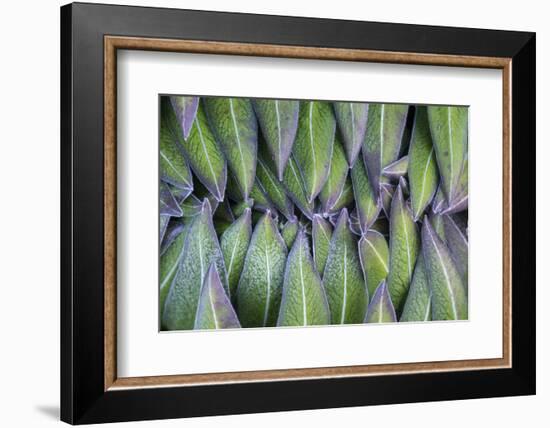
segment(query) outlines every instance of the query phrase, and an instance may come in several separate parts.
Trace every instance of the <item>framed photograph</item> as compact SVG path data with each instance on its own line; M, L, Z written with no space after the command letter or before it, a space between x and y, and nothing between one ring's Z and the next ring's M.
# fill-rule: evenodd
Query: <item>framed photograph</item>
M61 419L75 424L535 394L535 35L531 33L75 3L61 8L61 146L62 166Z

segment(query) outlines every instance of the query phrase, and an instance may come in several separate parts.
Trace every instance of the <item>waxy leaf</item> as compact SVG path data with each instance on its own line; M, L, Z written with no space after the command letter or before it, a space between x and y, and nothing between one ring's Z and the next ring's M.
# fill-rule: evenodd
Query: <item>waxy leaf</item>
M333 102L335 115L341 134L342 134L347 162L351 169L354 165L365 136L369 105L365 103L339 102Z
M170 96L169 98L172 107L174 111L177 122L181 129L183 139L186 140L189 136L197 113L199 102L199 97L179 96Z
M349 169L345 153L340 141L340 137L338 133L336 133L333 148L333 154L327 179L319 195L322 206L322 211L326 214L336 211L334 207L338 204L344 190Z
M389 271L387 283L394 307L399 314L402 310L407 295L417 257L420 250L420 240L419 233L411 212L404 199L402 187L398 186L391 205L390 226L390 250Z
M381 323L396 322L397 320L396 313L385 281L383 281L378 286L368 306L367 313L364 322L367 323Z
M250 100L243 98L208 97L203 99L206 113L214 135L227 160L228 166L234 176L245 199L248 199L255 177L257 155L258 131L256 118Z
M160 199L160 215L163 216L181 217L183 213L177 202L172 194L168 185L162 182L160 184L159 201Z
M381 208L374 194L373 189L363 162L356 162L351 171L351 176L352 180L357 212L360 228L362 233L366 232L378 217Z
M442 219L444 232L444 241L446 242L456 266L460 273L467 292L468 276L468 240L466 235L453 216L445 215L441 215Z
M409 151L409 171L408 175L410 187L412 208L415 221L420 219L436 193L439 180L434 148L432 142L426 107L420 106L416 108L415 118Z
M403 310L400 320L401 322L422 321L427 321L431 320L431 292L427 275L423 255L421 251L416 263L410 288Z
M408 172L409 156L404 156L399 159L391 163L382 170L382 174L387 177L393 179L398 179L404 176Z
M238 284L244 264L246 254L249 244L252 232L251 217L251 212L250 208L246 208L241 216L226 229L221 236L220 241L220 245L224 260L226 269L228 283L231 296L235 299Z
M387 242L382 234L373 230L369 230L363 235L359 241L359 252L360 260L369 295L373 296L377 287L382 281L386 279L389 271L389 250Z
M408 105L386 104L370 104L367 125L367 129L363 145L363 158L375 196L378 199L380 191L380 183L387 181L387 178L381 176L382 170L387 166L398 159L401 147L402 138L408 112Z
M292 246L298 233L299 226L300 228L297 218L294 218L287 221L284 225L281 230L281 234L286 245L289 250Z
M431 299L432 305L432 319L437 320L462 320L467 319L468 315L467 299L464 285L455 264L445 243L441 240L432 227L429 219L425 216L422 229L422 249L432 295Z
M241 328L238 318L224 289L219 275L217 271L216 264L212 263L209 268L202 284L194 326L194 330L203 329L216 329Z
M287 259L284 278L282 299L277 326L286 326L326 325L330 323L330 314L327 300L321 279L315 268L310 252L308 239L303 229L298 234Z
M332 228L329 222L324 219L320 214L314 214L312 222L312 232L313 252L313 256L316 267L319 274L323 275L328 255L332 232Z
M173 279L175 275L181 258L183 254L183 250L186 234L186 230L181 224L173 230L176 235L172 241L161 255L159 265L160 287L160 307L161 315L164 308L165 301Z
M278 211L288 219L294 218L294 206L291 200L288 196L282 183L277 178L267 163L260 156L258 160L257 169L257 180L265 194Z
M223 256L217 238L212 221L212 213L209 201L205 198L200 214L194 217L187 232L183 251L183 255L167 296L162 319L163 326L169 330L177 330L192 329L194 325L200 289L210 263L215 263L225 289L229 293Z
M287 248L269 211L260 220L255 227L246 256L244 265L237 291L237 305L239 318L243 327L258 327L275 326L277 320L281 297L285 265L287 254Z
M468 107L450 107L428 106L427 110L431 134L436 155L437 163L442 183L443 190L446 196L448 201L455 201L468 143Z
M294 143L295 138L298 125L299 107L299 101L257 99L252 101L255 113L257 117L271 157L274 163L277 176L280 182L283 180L283 174Z
M289 195L296 205L304 215L311 219L313 217L314 207L314 203L309 201L306 194L301 174L298 166L292 155L291 155L288 160L286 169L285 169L283 177L283 183Z
M307 201L311 203L321 190L328 176L332 155L336 124L330 103L325 102L310 101L301 103L298 129L292 152L302 174Z
M183 138L181 127L177 122L176 116L172 108L168 99L162 99L161 104L160 139L159 145L160 147L160 176L162 180L180 189L187 190L188 194L193 190L193 185L191 172L181 149Z
M186 157L194 173L199 180L215 197L219 202L223 201L227 177L227 170L225 158L215 138L210 129L201 103L199 103L199 107L188 138L183 142L182 147Z
M357 247L357 242L349 227L349 218L347 209L343 208L341 212L335 229L332 235L329 247L329 252L323 276L323 284L325 288L331 312L331 324L359 323L363 322L368 301L368 297L362 273Z

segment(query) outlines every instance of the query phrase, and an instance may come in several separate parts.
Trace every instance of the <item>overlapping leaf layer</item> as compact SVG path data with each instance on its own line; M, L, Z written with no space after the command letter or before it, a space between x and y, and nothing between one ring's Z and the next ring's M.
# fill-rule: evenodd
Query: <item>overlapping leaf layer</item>
M162 330L210 329L322 325L468 319L468 108L316 101L171 96L161 97L159 213L160 239L160 317Z

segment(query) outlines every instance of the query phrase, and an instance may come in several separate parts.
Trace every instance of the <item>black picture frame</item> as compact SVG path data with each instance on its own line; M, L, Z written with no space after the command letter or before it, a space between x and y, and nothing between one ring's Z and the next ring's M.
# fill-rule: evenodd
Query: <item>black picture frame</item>
M73 424L78 424L308 409L524 395L535 394L535 101L535 33L259 15L75 3L61 7L61 420ZM356 49L435 54L500 57L512 59L512 205L521 209L512 209L512 367L504 369L456 371L398 375L279 381L104 391L104 149L104 35L126 36Z

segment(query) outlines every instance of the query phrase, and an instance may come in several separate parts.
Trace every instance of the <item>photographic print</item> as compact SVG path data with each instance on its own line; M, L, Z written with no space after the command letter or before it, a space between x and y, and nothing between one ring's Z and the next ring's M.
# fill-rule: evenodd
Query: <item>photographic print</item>
M468 108L463 106L436 106L326 101L160 95L159 100L159 159L160 165L159 198L160 251L159 258L159 314L161 330L166 331L434 321L468 320Z

